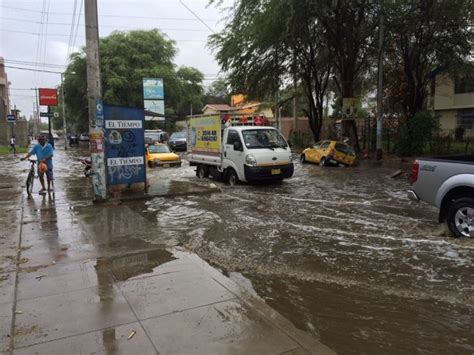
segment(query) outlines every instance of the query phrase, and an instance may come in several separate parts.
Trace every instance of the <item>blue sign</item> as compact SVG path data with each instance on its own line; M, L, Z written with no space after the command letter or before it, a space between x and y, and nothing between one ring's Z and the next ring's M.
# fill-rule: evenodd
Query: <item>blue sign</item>
M161 78L143 78L143 88L144 100L163 100L164 98L164 92L163 79Z
M8 116L7 114L7 122L15 122L16 118L15 115L13 115L9 114Z
M104 125L104 118L103 105L102 100L98 99L96 101L96 126L100 128L102 128Z
M105 154L107 158L107 185L129 184L142 182L145 183L146 179L145 162L144 123L144 110L142 109L107 105L103 105L105 135L104 139L105 143Z

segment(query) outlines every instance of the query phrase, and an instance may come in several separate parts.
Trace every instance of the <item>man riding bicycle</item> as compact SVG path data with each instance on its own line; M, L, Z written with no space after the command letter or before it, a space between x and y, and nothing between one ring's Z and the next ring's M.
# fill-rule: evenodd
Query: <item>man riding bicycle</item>
M38 174L39 178L42 188L38 193L45 193L46 191L44 179L45 172L48 184L48 191L51 191L51 183L53 180L53 164L52 160L53 156L53 148L51 144L46 142L46 136L42 135L38 137L38 142L21 160L29 159L28 158L33 155L36 155L38 161L46 164L47 168L46 172L41 171L38 163Z

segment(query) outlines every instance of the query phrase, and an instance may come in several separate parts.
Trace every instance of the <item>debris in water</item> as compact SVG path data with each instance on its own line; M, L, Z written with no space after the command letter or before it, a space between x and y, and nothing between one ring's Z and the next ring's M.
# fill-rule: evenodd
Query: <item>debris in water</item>
M41 275L39 276L38 276L35 278L39 281L44 277L46 277L46 275Z
M14 311L16 312L14 313L20 315L24 313L21 311Z
M128 336L128 340L132 339L136 333L136 332L137 331L134 330L130 331Z
M393 178L399 177L403 172L400 168L399 170L398 170L391 175L390 177Z

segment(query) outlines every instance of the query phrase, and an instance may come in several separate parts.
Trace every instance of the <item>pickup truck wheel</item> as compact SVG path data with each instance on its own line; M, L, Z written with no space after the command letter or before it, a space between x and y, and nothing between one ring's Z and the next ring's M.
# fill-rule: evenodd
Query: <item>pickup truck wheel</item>
M469 237L474 238L474 199L470 198L462 198L455 201L450 207L448 212L448 216L447 220L448 226L451 232L456 238L465 237Z
M209 177L209 172L205 165L200 164L202 165L198 165L196 173L196 176L201 179Z
M231 186L235 186L238 182L239 181L238 177L236 173L233 169L231 169L227 172L227 176L226 183Z
M303 164L306 163L306 159L305 154L301 154L300 158L300 162Z

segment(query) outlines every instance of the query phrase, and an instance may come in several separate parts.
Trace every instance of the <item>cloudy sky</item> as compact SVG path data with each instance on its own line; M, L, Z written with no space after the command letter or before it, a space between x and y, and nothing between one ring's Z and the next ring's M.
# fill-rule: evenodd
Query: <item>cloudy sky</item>
M66 68L68 55L85 45L84 10L83 0L15 0L0 0L0 56L4 57L7 75L11 83L10 92L11 106L15 105L28 117L32 114L35 97L32 88L43 87L57 87L60 83L60 74L37 71L63 72ZM214 31L218 32L225 24L224 18L227 13L220 7L208 6L209 0L98 0L99 32L100 37L105 37L115 30L127 31L135 29L147 29L158 28L170 38L177 42L178 54L175 60L175 64L195 67L205 74L205 84L211 83L219 73L219 68L206 44L207 37ZM232 4L232 0L225 0L224 5Z

